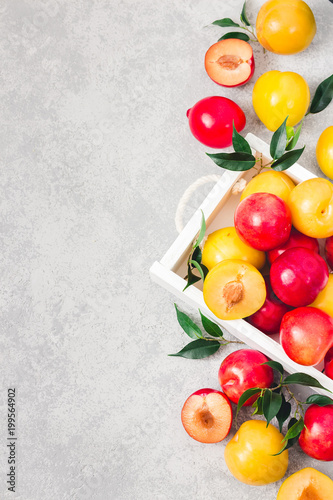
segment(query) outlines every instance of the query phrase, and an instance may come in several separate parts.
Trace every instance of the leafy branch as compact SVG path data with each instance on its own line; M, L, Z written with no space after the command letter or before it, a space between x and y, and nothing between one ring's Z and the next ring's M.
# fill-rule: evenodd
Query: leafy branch
M193 322L190 317L178 309L177 305L175 304L178 322L184 331L193 341L188 344L180 351L174 354L169 354L169 356L176 356L191 359L202 359L211 355L217 352L221 346L227 345L231 343L242 343L244 342L227 340L224 336L224 332L221 327L208 318L199 310L201 318L202 325L206 333L205 336L201 331L200 327Z
M234 27L246 31L247 33L236 31L229 32L220 37L218 41L230 38L235 38L240 39L245 41L249 41L258 42L255 32L255 28L251 25L248 19L246 11L246 1L245 1L241 12L240 17L241 24L235 22L229 18L225 18L215 21L211 24L224 28L229 27Z
M187 283L183 290L184 291L190 286L197 282L201 279L204 280L208 272L208 268L201 263L202 257L202 252L200 246L202 242L205 235L206 228L206 224L205 219L203 212L202 213L201 227L197 238L193 244L192 248L187 261L187 274L184 279L186 279ZM200 276L195 275L192 271L196 269L199 272Z
M213 154L205 153L220 167L234 171L245 171L250 169L260 162L257 174L264 168L269 167L277 171L282 171L288 168L296 162L297 162L303 152L305 147L298 149L292 149L296 146L301 130L302 122L294 134L292 128L288 126L288 131L289 139L287 136L287 116L282 124L274 133L271 139L270 146L270 153L272 160L263 165L262 158L256 159L252 152L251 147L244 137L240 135L233 124L232 144L235 152L229 153L219 153Z
M283 424L290 418L287 425L288 430L283 440L283 446L277 455L294 445L298 440L304 426L304 405L315 404L321 406L332 405L333 401L330 397L313 393L305 402L298 401L289 387L290 384L297 384L305 386L321 388L330 392L327 388L323 387L315 378L303 373L295 373L284 378L284 371L283 367L280 363L273 361L269 361L264 363L280 373L280 380L278 385L272 388L253 388L249 389L242 394L238 403L236 417L241 408L253 395L258 394L258 397L252 405L254 409L253 415L263 415L267 422L267 426L274 417L277 419L280 432L282 431ZM292 408L290 401L296 402L296 407L292 417L290 417Z

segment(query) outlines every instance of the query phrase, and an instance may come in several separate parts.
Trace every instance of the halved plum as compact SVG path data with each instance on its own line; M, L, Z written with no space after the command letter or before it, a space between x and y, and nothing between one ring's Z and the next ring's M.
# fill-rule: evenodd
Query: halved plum
M237 39L224 39L212 45L205 54L205 68L210 78L216 83L222 86L229 87L233 87L242 85L249 81L254 72L255 65L252 48L247 42Z
M187 433L194 439L203 443L217 443L224 439L229 433L232 422L232 410L230 402L227 396L222 392L207 388L197 391L187 398L182 409L181 416L182 423Z

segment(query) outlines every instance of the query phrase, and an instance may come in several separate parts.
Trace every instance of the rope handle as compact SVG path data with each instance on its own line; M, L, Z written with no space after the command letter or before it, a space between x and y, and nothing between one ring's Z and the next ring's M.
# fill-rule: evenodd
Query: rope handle
M176 211L175 218L175 222L176 228L179 234L183 230L184 226L183 221L184 212L187 204L194 192L200 187L208 183L214 182L218 182L221 176L213 174L201 177L195 181L186 189L181 198L178 204Z
M175 217L175 222L176 228L179 234L183 230L184 226L183 221L184 212L187 204L194 192L200 187L208 183L214 182L218 182L222 176L218 175L212 174L201 177L195 181L186 189L181 198L177 206ZM243 191L246 185L246 180L242 178L236 182L232 189L232 194L237 194Z

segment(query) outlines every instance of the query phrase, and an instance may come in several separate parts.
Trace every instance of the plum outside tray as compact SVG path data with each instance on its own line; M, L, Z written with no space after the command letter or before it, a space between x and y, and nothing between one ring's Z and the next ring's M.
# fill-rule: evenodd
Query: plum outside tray
M206 235L222 227L233 226L233 218L235 209L239 202L240 194L235 195L231 192L235 183L242 178L249 180L253 175L253 169L246 172L240 172L224 171L223 175L213 188L166 253L160 261L154 262L150 269L150 274L153 281L159 284L196 310L200 309L202 312L237 338L252 348L261 351L273 360L280 362L288 373L302 372L314 377L325 387L333 392L333 381L321 372L323 365L321 364L317 367L308 367L297 364L286 355L278 341L278 335L268 336L263 333L242 319L236 320L222 320L216 317L208 308L203 300L202 287L202 282L191 286L183 292L186 282L183 278L186 274L186 261L193 243L200 229L202 216L201 211L203 212L206 220ZM264 141L249 133L246 137L255 155L262 155L264 161L271 158L269 152L269 147ZM292 166L286 172L296 184L316 176L296 163ZM312 388L318 393L329 395L327 391L316 388Z

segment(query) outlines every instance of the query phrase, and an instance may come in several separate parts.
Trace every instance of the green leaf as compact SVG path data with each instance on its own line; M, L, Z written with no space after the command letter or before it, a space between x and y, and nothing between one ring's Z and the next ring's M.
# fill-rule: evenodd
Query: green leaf
M281 157L285 151L286 147L287 139L286 126L286 122L288 118L288 115L280 126L274 133L271 139L270 146L270 154L273 159L277 159Z
M291 425L288 431L285 436L284 440L289 440L293 438L295 438L299 436L301 432L304 427L304 421L302 417L301 418Z
M297 442L299 438L299 434L294 437L290 439L287 440L287 444L286 449L288 449L293 446ZM292 417L288 423L288 430L291 429L292 426L298 422L298 421L294 416L293 419Z
M200 264L194 260L190 260L189 263L193 265L198 271L202 280L204 281L205 277L204 271L203 270Z
M267 422L267 427L270 422L277 414L282 404L282 396L279 394L275 393L268 389L266 389L263 399L263 413L265 417Z
M292 446L298 441L299 435L297 435L297 436L288 440L289 439L284 438L282 441L286 443L284 445L279 452L271 456L275 456L280 455L283 451L288 449ZM294 424L298 422L296 418L292 418L288 423L288 429L290 429Z
M240 15L241 22L247 26L250 26L250 23L247 17L246 10L246 1L244 1L244 2L241 14Z
M246 139L241 136L238 132L233 121L233 129L232 142L235 152L243 152L248 154L252 156L252 153L251 148L249 144L246 140Z
M212 154L206 153L218 166L229 170L236 171L244 171L248 170L254 166L256 162L255 157L251 154L243 152L236 152L232 153L222 153Z
M290 384L296 384L313 387L321 388L327 390L328 392L332 392L330 390L324 387L313 377L303 373L295 373L293 374L288 376L284 379L283 384L283 385Z
M249 41L250 39L248 35L244 33L238 32L228 32L220 38L217 40L220 41L226 39L240 39L245 41Z
M282 376L284 373L284 369L281 363L275 361L271 361L270 359L270 361L262 363L262 365L267 365L274 369L275 370L279 371Z
M189 337L193 339L200 339L203 337L200 328L184 313L179 310L176 304L174 304L176 310L178 323Z
M294 127L286 125L286 130L287 138L288 142L293 137L295 133L294 131Z
M187 278L187 283L183 290L184 291L190 286L201 280L201 277L199 277L193 274L191 268L191 267L188 263L188 273L186 278L185 279Z
M297 436L293 438L288 440L287 443L286 449L288 449L294 445L299 439L300 434L297 435Z
M262 389L260 388L252 388L247 390L240 396L237 407L237 411L236 415L237 415L241 407L254 395L260 392L261 392Z
M222 27L239 27L240 25L236 23L229 18L222 18L224 19L217 20L212 23L214 25L216 25Z
M196 241L194 244L193 248L194 250L199 246L203 239L205 235L206 229L206 223L203 211L201 209L202 214L201 227Z
M263 407L263 413L267 421L267 415L269 407L271 403L272 397L272 393L269 389L264 392L263 399L262 409ZM269 423L269 421L268 420L267 423L267 427Z
M260 395L254 403L253 403L252 407L256 408L252 414L252 416L256 414L258 415L262 415L263 413L263 397L261 396Z
M202 339L197 340L193 341L186 345L182 350L177 353L173 354L169 354L169 356L174 356L181 357L189 359L202 359L207 357L217 352L220 347L220 343L217 341L209 341Z
M300 124L297 128L295 133L290 141L291 142L288 142L286 149L288 151L292 150L296 145L298 141L302 127L303 123L303 119Z
M290 416L291 408L291 404L285 400L285 398L283 394L282 395L282 403L280 408L276 416L277 419L279 424L279 428L280 432L282 432L282 428L284 423L288 418Z
M272 456L276 456L280 455L283 451L285 451L288 445L288 441L286 441L284 445L280 450L278 453L270 455Z
M298 421L295 417L292 417L288 423L288 430Z
M223 332L219 326L204 315L204 314L199 310L201 317L202 324L205 330L210 336L222 338L223 336Z
M197 246L194 251L192 255L192 259L200 264L201 264L202 256L202 252L199 246Z
M201 263L200 266L201 264L201 268L204 274L205 279L209 271L207 267Z
M332 75L320 83L315 92L315 94L311 103L309 112L313 114L317 113L325 109L330 103L333 97L333 75Z
M333 405L333 400L327 396L317 394L313 394L308 397L305 403L308 404L315 404L319 406L322 406Z
M291 166L295 163L296 163L302 154L305 148L305 145L303 148L286 152L278 159L272 163L271 168L277 171L281 171L285 170Z

